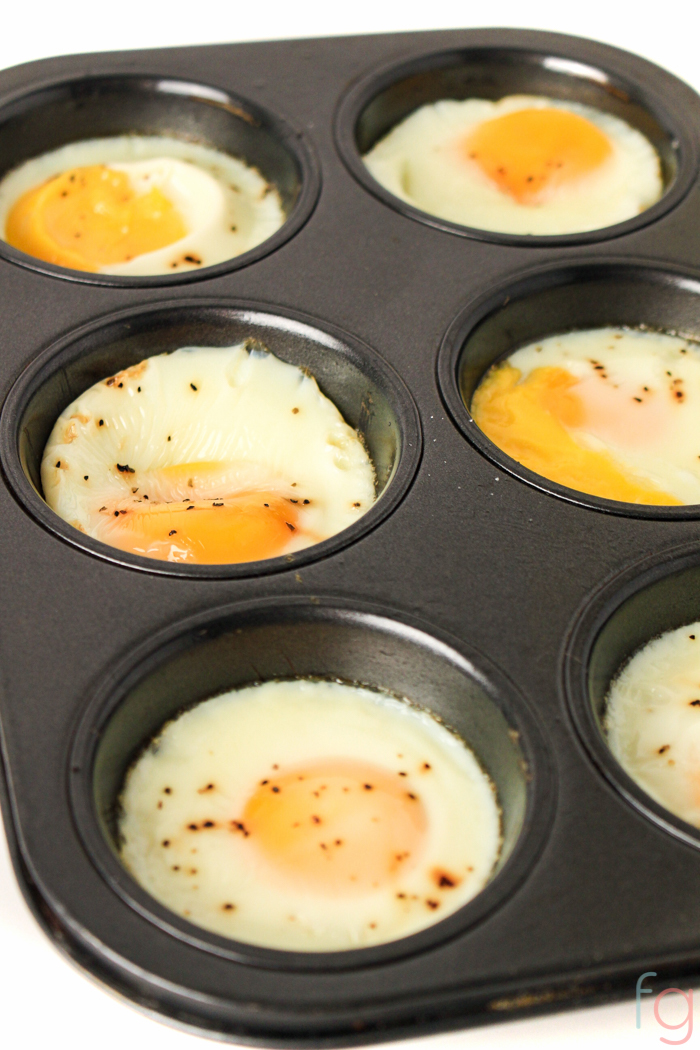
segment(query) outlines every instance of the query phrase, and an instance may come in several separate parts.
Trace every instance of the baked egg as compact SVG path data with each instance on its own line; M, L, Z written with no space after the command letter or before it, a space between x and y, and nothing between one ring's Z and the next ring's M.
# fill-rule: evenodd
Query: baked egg
M73 143L22 163L0 181L0 229L4 241L31 256L62 267L103 274L139 276L180 273L215 265L251 249L272 235L286 220L278 191L253 167L218 150L166 136L128 135Z
M473 419L492 442L525 467L564 486L608 499L641 504L672 505L700 503L700 346L691 339L653 331L606 327L553 336L520 349L488 370L471 399Z
M493 786L464 742L427 712L389 694L337 682L298 679L245 687L203 702L166 724L128 772L120 802L121 857L142 888L173 912L215 933L265 947L301 951L336 951L382 943L412 934L456 911L481 890L491 875L501 847L499 810Z
M267 352L260 344L250 343L222 348L189 347L152 357L93 385L67 407L56 422L43 453L41 475L44 498L53 511L81 532L128 553L180 563L227 563L253 561L292 553L335 535L360 518L375 502L374 467L358 433L352 429L310 375Z
M618 117L586 105L542 96L507 96L496 102L483 99L442 100L419 108L388 132L362 159L374 178L395 196L432 215L458 224L502 233L558 235L606 227L634 217L659 199L664 189L658 153L643 134Z

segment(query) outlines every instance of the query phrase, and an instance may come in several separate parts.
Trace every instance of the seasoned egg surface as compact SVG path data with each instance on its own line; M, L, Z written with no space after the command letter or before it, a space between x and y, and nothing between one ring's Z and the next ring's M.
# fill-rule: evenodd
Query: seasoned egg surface
M700 504L700 346L689 339L656 332L608 327L553 336L522 348L488 371L472 397L471 412L478 426L496 445L527 468L559 484L608 499L641 504Z
M394 195L431 215L468 226L504 233L551 235L579 232L609 226L637 215L658 200L663 191L659 157L648 140L641 133L617 117L582 104L526 95L506 97L497 102L480 99L444 100L421 107L391 130L362 158L373 177Z
M199 926L238 940L272 948L308 951L343 950L391 941L423 929L455 911L481 890L492 872L500 847L499 813L493 787L465 743L428 714L386 694L334 682L293 680L248 687L206 701L169 722L128 773L121 801L122 859L138 882L162 904Z
M73 143L25 162L0 181L0 230L7 243L41 260L73 269L108 274L139 276L179 273L208 267L239 255L270 237L286 220L278 192L257 171L240 160L204 146L162 136L121 136Z
M700 828L700 621L665 633L648 643L632 657L612 683L607 699L605 722L609 744L614 755L631 778L658 803L683 820Z
M335 405L322 394L313 378L266 351L241 345L225 348L184 348L148 359L92 386L66 408L55 424L44 452L41 470L44 498L56 513L80 531L120 550L173 562L228 563L264 559L300 550L338 533L362 516L375 501L373 466L357 433L345 422Z

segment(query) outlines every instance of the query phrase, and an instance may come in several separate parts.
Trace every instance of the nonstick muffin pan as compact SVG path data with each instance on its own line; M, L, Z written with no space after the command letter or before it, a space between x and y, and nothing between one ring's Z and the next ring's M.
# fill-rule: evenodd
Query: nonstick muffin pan
M464 403L488 365L524 342L571 327L628 323L700 335L700 100L686 85L641 59L592 42L527 31L481 30L179 49L61 58L0 74L0 167L5 171L23 159L73 139L132 131L188 135L247 157L280 187L288 220L273 238L228 263L186 275L128 279L60 270L0 244L1 388L0 578L5 605L0 641L3 809L18 878L36 916L59 947L117 993L177 1024L237 1040L287 1047L366 1043L633 995L637 976L652 969L668 984L700 980L700 833L658 809L623 773L607 751L599 721L608 680L646 637L700 616L700 507L643 507L599 501L538 478L508 459L477 431ZM154 903L130 878L116 858L114 804L128 762L164 720L182 707L240 683L296 675L330 676L387 689L425 702L471 743L499 791L505 841L499 866L487 888L457 913L416 935L374 948L327 954L285 953L238 944L193 926ZM37 463L55 417L82 389L123 365L185 343L225 345L245 337L260 339L284 359L309 368L367 442L377 466L379 501L351 530L290 557L230 567L181 567L129 557L86 538L54 517L41 499ZM581 100L621 116L650 136L662 159L666 193L648 212L608 230L550 238L490 234L444 223L392 199L368 176L359 158L388 127L421 103L443 97L496 97L516 91Z

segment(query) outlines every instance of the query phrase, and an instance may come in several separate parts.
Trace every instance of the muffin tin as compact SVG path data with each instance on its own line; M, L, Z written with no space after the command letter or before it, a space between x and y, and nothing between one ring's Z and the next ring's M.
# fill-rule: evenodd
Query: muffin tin
M6 603L0 642L3 809L17 875L30 906L56 945L111 989L174 1023L232 1039L282 1046L323 1046L373 1042L633 995L637 975L653 969L665 985L700 979L700 833L656 807L620 770L605 746L599 717L609 676L650 635L700 617L700 507L644 507L600 501L541 479L506 458L476 429L464 402L486 367L520 343L573 326L648 324L700 336L700 100L685 84L639 58L592 42L528 31L462 31L206 47L60 58L0 73L0 152L3 168L74 138L134 131L188 134L247 157L280 186L289 219L272 239L226 264L177 276L127 279L59 270L0 244L1 388L0 580ZM158 905L132 881L115 856L114 803L124 770L139 747L173 711L220 690L251 681L302 674L357 680L420 699L465 735L499 788L505 848L492 882L462 910L418 934L383 946L329 954L282 953L239 944L190 925ZM245 336L256 337L285 359L309 368L367 442L377 465L380 500L353 528L314 548L256 565L183 567L131 557L92 541L59 521L41 500L37 464L55 416L84 388L121 366L185 343L226 345ZM628 223L589 233L547 238L491 234L438 221L389 197L366 173L358 156L392 123L427 100L518 91L578 99L620 115L648 134L662 155L666 192L657 204Z

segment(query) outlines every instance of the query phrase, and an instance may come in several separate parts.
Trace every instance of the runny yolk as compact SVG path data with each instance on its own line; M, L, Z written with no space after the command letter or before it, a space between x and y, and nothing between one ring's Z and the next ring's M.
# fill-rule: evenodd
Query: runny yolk
M521 204L536 204L550 191L579 179L599 168L613 151L608 137L588 119L566 110L553 108L527 108L482 122L464 140L463 146L466 153L499 188Z
M7 217L5 238L9 244L41 260L65 267L94 272L104 267L127 262L139 255L165 247L183 238L188 233L182 217L169 199L157 187L138 195L133 188L127 174L100 164L71 169L28 191L15 202Z
M611 454L586 449L575 440L568 429L584 429L586 422L586 406L574 390L578 380L565 369L554 367L535 368L522 382L520 370L506 363L494 368L478 387L472 400L471 411L476 424L496 445L514 459L537 474L570 488L609 499L639 504L678 505L681 501L657 488L653 483L636 478L615 462Z
M427 818L423 803L398 773L361 761L344 759L322 761L297 767L291 771L263 779L247 802L241 821L250 837L280 878L319 893L341 896L364 893L391 883L419 860L427 830Z
M201 498L202 493L193 486L193 499L184 499L189 477L196 485L198 464L183 464L164 470L150 480L150 498L142 485L133 498L111 503L99 511L100 537L120 550L170 561L209 564L221 564L261 560L282 554L288 547L292 536L299 527L297 506L288 499L273 492L259 491L238 492L214 498ZM204 481L210 480L209 464L202 464Z

